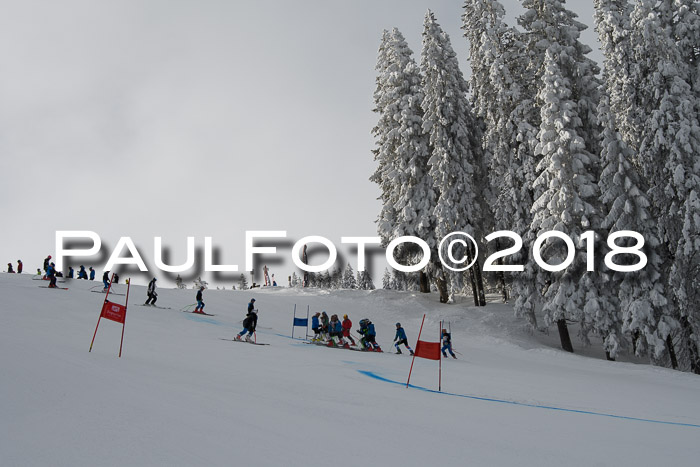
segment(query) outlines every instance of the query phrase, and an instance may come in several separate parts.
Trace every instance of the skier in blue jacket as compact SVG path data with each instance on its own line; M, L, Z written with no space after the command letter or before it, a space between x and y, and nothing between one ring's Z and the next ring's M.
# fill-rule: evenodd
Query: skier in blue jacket
M445 352L447 350L454 359L457 359L452 349L451 339L451 335L446 329L442 329L441 337L443 345L441 351L443 356L446 358L447 356Z
M321 339L320 332L320 321L319 323L320 312L316 312L312 317L312 329L315 333L313 339L311 340L316 341L322 340Z
M403 344L409 351L412 356L414 353L410 346L409 346L406 334L400 323L396 322L396 334L394 339L395 345L397 351L396 354L402 354L401 350L399 346Z
M381 351L381 349L376 342L376 331L373 323L368 319L362 319L359 323L361 328L357 331L362 337L360 341L363 347L368 350Z
M46 275L50 280L49 288L56 288L56 280L57 282L56 276L55 263L52 262L48 265Z
M89 278L91 281L95 279L95 270L91 267L89 267L90 272L90 276Z

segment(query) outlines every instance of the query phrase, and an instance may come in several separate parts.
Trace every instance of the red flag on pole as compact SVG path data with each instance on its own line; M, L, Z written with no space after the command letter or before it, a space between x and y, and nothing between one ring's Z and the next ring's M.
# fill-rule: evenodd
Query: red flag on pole
M120 323L124 324L126 316L126 306L105 300L102 309L101 313L101 317Z
M440 342L429 342L418 340L414 353L415 356L417 357L434 360L440 360Z
M410 368L406 387L409 387L412 370L415 359L417 357L434 360L438 360L440 362L439 377L439 390L441 390L441 351L440 342L429 342L420 340L425 319L425 315L424 314L416 346Z

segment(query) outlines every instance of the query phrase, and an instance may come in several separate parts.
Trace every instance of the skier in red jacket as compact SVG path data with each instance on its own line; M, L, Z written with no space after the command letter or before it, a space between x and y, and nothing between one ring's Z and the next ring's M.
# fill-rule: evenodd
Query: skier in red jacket
M343 315L344 320L342 322L342 333L343 337L349 339L353 346L356 345L356 344L353 338L350 334L350 331L352 327L352 322L349 318L347 314Z

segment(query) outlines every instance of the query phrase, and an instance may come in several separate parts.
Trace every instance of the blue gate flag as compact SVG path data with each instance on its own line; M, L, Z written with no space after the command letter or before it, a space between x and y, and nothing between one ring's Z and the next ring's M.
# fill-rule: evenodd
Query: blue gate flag
M307 327L308 325L308 318L296 318L295 316L293 326Z

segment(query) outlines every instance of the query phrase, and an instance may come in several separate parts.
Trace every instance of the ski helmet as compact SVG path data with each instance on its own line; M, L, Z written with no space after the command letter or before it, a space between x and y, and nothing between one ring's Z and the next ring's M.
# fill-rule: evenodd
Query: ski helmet
M396 327L401 327L401 323L397 322L396 325Z
M343 317L344 319L348 319L348 315L346 314L344 314Z
M251 300L251 302L255 302L256 301L253 297Z

